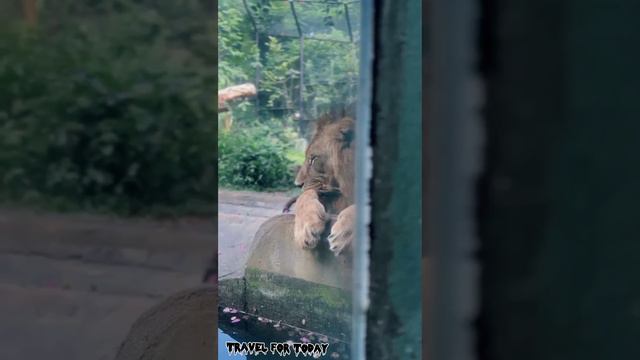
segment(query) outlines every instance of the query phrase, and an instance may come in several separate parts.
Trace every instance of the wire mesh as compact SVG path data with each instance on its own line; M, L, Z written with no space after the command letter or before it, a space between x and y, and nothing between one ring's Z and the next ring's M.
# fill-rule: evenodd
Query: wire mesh
M256 0L247 0L247 13L255 22L256 27L254 30L273 36L292 37L302 37L306 39L342 42L355 42L359 33L360 18L359 1L342 2L336 1L302 1L274 0L267 2Z
M258 90L258 96L252 100L252 113L260 122L275 118L286 118L298 122L301 134L307 133L305 123L334 106L346 105L355 101L358 81L358 55L360 35L360 1L306 0L244 0L228 3L245 13L246 28L252 32L246 35L255 43L255 51L245 54L254 62L252 73L241 81L253 82ZM228 29L220 29L221 33Z

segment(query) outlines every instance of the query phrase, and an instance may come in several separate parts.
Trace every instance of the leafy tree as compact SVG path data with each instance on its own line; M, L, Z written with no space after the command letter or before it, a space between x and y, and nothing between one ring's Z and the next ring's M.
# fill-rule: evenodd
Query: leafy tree
M255 41L255 36L252 32L249 21L240 1L232 0L223 0L219 1L218 20L218 88L223 88L245 82L255 82L255 71L259 65L258 58L258 50Z

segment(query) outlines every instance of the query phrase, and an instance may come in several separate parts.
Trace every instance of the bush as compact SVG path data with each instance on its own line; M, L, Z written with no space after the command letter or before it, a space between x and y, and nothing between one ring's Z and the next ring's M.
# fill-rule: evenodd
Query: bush
M250 128L231 131L227 133L221 132L218 139L218 152L219 156L218 163L219 183L224 186L239 188L245 188L257 190L272 190L290 187L292 180L290 172L291 161L287 157L287 147L280 141L261 128Z
M163 34L149 34L150 24L142 22L132 23L133 13L110 15L107 21L96 24L71 25L55 34L42 29L40 33L4 32L0 40L0 164L0 201L44 205L58 209L88 209L129 214L149 212L154 208L180 208L195 202L209 203L211 210L216 197L215 164L216 118L214 92L216 88L215 68L183 50L169 46Z

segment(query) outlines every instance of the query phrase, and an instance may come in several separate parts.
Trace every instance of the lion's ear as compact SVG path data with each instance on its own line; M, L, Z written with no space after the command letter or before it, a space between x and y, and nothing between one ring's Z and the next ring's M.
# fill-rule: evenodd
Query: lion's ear
M314 123L314 127L313 132L315 134L319 134L322 130L325 127L333 122L333 118L328 114L324 113L319 118L318 117Z
M341 127L340 132L342 136L343 146L345 148L350 146L354 138L354 130L353 126L346 126L342 128Z

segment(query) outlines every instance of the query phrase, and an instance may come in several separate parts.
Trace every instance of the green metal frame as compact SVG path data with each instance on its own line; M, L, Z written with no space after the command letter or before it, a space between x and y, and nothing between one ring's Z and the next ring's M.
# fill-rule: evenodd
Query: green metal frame
M355 260L354 328L352 347L354 359L422 359L422 295L421 291L422 201L422 176L421 51L422 34L421 17L421 2L409 0L379 0L363 2L361 78L358 108L356 166L356 203L358 207L357 238Z

